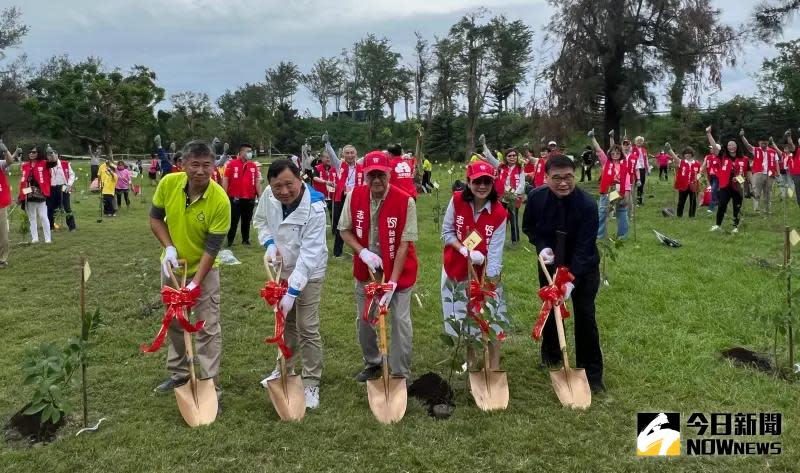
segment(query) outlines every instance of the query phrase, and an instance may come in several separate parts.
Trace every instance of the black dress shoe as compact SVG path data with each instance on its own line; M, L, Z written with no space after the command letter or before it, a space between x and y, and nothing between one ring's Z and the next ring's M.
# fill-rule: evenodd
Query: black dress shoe
M174 390L174 388L182 386L188 382L188 377L174 379L170 377L153 389L155 393L165 393Z
M382 365L366 366L362 371L355 376L356 382L363 383L371 379L379 377L382 369Z
M597 381L599 382L590 382L590 389L593 394L595 394L602 393L606 391L606 389L603 382L601 381Z
M250 241L243 241L242 244L245 245L249 246L251 244Z

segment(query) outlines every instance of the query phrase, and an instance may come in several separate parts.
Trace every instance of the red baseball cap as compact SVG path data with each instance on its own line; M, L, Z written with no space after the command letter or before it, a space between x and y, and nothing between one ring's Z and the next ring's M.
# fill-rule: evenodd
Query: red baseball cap
M493 167L487 163L480 161L475 162L471 163L467 166L467 179L473 180L485 176L491 177L493 180L495 177L495 171Z
M383 151L375 150L366 154L364 158L364 173L365 175L375 170L379 170L386 173L390 172L392 168L389 158Z

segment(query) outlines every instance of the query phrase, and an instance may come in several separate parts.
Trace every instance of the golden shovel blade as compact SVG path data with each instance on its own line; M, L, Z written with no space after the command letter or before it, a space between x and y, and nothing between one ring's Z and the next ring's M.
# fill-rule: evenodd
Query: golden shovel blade
M485 368L479 371L469 372L470 390L477 405L482 411L504 410L507 408L509 400L509 391L507 375L505 371L486 370Z
M368 402L371 410L378 421L384 424L389 424L401 420L405 413L407 405L407 390L405 377L401 376L382 376L379 378L367 381Z
M591 404L591 390L584 369L563 368L549 371L552 384L558 398L562 405L578 409L587 409Z
M218 403L217 394L213 379L209 379L190 381L183 385L174 389L175 395L179 410L186 423L191 427L196 427L213 423L216 418L218 410Z
M304 389L300 375L291 375L286 377L284 390L283 376L267 382L267 390L271 401L276 412L282 421L299 421L303 419L306 409Z

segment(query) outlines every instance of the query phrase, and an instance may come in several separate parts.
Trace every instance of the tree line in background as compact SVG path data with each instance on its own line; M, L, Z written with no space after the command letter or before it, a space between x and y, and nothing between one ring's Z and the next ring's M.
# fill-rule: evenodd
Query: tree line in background
M556 11L545 29L542 43L551 47L534 51L534 32L528 24L480 9L468 12L443 35L427 39L418 31L411 58L402 57L387 38L369 34L336 56L319 58L305 73L291 60L266 68L263 81L241 85L213 101L205 92L187 91L170 94L171 109L156 109L166 96L153 70L138 64L127 71L107 68L99 57L76 62L65 56L55 56L34 68L23 56L12 62L4 61L7 49L19 45L30 28L23 23L21 10L12 6L0 11L0 133L9 142L52 142L65 152L82 153L90 145L102 145L111 152L140 153L150 148L150 139L155 133L175 142L217 136L235 145L247 141L276 153L297 153L304 140L327 131L341 144L349 142L364 150L399 141L411 148L420 129L424 132L425 153L438 160L461 160L475 149L476 135L483 132L494 146L538 146L541 138L559 138L567 144L582 144L583 131L601 123L605 129L647 131L651 144L666 140L691 144L702 144L704 124L711 123L725 135L735 136L739 126L752 130L753 135L780 135L800 110L800 40L776 43L778 54L764 61L757 90L749 97L737 97L710 110L701 110L700 93L721 87L721 69L735 64L743 40L774 40L788 17L800 7L798 0L763 2L754 13L757 21L752 29L721 24L719 11L706 0L550 0ZM300 115L293 100L303 89L320 105L320 117ZM658 90L665 90L670 114L654 116ZM533 86L533 95L526 98L522 92L525 85Z

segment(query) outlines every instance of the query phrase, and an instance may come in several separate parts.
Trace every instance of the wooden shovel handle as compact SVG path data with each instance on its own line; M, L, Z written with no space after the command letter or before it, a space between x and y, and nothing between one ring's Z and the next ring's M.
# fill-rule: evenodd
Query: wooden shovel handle
M556 325L559 343L559 347L562 353L563 361L565 368L569 369L569 364L567 354L566 342L560 306L556 305L554 308L555 321ZM543 271L550 285L553 285L553 280L541 256L538 256L538 260Z
M181 287L185 287L186 283L188 268L188 262L184 259L179 259L178 261L179 265L183 267L183 271L182 284L179 284L175 276L172 268L168 265L168 270L169 276L172 282L176 289L180 289Z

